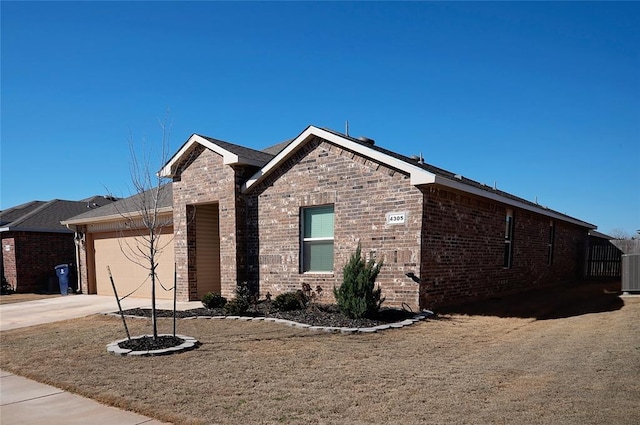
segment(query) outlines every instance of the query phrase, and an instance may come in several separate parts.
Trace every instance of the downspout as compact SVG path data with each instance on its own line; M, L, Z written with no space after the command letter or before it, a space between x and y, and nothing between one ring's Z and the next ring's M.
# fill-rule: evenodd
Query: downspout
M77 230L77 226L69 225L71 224L66 224L66 226L69 230L73 230L74 232L75 255L76 265L77 284L76 289L77 287L76 293L82 294L81 278L80 261L80 245L84 237L83 233Z

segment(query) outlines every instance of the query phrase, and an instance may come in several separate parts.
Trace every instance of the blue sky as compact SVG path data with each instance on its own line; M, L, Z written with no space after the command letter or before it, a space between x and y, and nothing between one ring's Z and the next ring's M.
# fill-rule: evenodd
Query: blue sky
M597 225L605 233L619 228L631 235L640 228L640 3L586 2L557 3L323 2L254 3L250 2L1 2L1 163L0 208L8 208L31 200L76 199L109 192L121 197L130 194L129 140L157 147L162 134L158 123L168 111L172 125L170 147L175 152L193 132L259 149L296 136L310 124L342 131L348 119L351 136L368 135L380 146L408 155L422 153L427 162L506 191Z

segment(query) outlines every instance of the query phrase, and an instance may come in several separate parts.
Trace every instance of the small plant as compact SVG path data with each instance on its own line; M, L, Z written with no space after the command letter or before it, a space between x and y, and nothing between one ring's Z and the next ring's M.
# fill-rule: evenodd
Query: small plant
M367 262L362 258L360 244L359 243L356 251L350 258L349 262L345 266L343 270L343 284L338 288L334 287L334 294L339 308L341 312L351 318L361 318L367 316L371 316L378 312L380 307L384 300L381 296L381 287L375 287L375 281L383 264L377 263L371 257Z
M248 311L251 305L255 305L257 301L256 298L257 298L250 290L246 282L236 284L236 297L228 302L223 306L224 310L227 315L239 315L244 313Z
M305 304L303 300L304 295L301 290L294 292L289 292L280 294L276 296L273 305L276 309L283 311L288 311L304 309L305 308Z
M209 292L201 300L204 307L209 309L220 308L224 307L227 303L227 299L219 294Z

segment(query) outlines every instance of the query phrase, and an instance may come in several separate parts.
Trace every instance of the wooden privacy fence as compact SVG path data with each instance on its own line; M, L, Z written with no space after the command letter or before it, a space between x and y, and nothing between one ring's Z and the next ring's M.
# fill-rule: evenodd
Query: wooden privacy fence
M608 241L604 240L591 239L589 248L587 266L587 277L592 278L617 278L621 277L621 251Z

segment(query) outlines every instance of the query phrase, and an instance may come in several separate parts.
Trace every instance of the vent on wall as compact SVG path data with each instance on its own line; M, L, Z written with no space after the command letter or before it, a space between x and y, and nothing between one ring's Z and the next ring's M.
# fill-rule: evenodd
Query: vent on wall
M625 254L621 256L622 258L622 292L640 292L640 254Z

